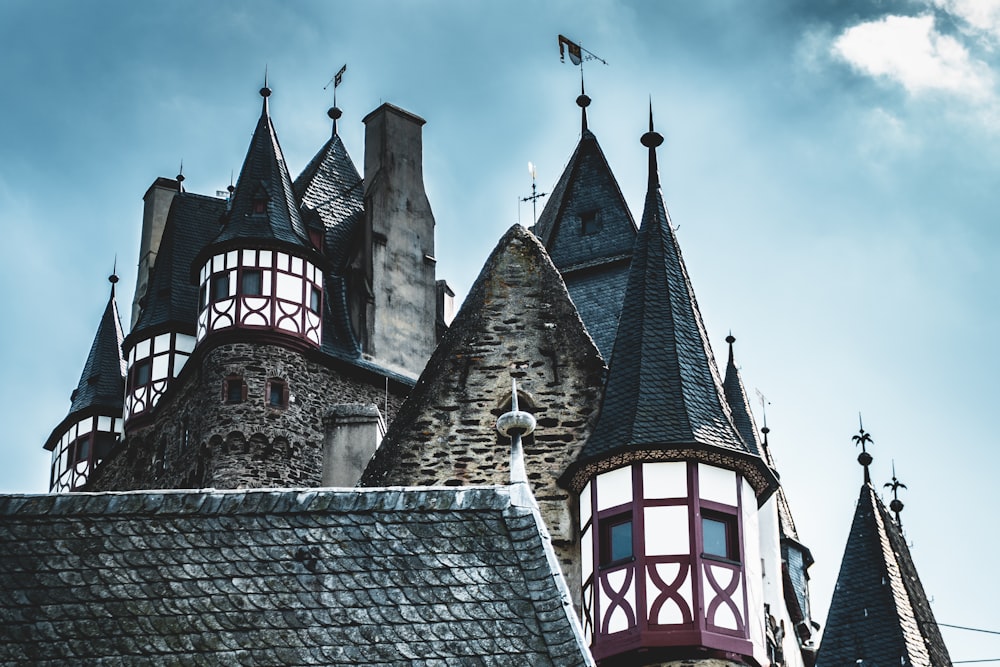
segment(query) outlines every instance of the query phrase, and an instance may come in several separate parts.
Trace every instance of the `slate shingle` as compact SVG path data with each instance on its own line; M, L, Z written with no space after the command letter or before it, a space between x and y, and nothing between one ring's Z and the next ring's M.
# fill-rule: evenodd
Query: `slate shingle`
M566 600L566 591L536 508L518 506L509 487L479 487L457 490L401 489L334 491L151 492L0 497L0 642L0 663L28 660L41 665L78 661L116 663L138 657L176 663L333 664L418 664L435 659L447 664L540 665L592 665ZM205 502L223 496L228 502Z

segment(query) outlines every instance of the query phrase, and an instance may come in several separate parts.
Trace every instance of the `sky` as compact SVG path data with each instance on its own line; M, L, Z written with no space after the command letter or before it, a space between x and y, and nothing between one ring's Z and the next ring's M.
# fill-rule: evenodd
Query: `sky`
M853 441L860 413L874 440L872 474L877 486L899 476L906 536L938 622L1000 631L990 564L1000 545L991 503L1000 461L994 420L1000 363L994 351L1000 318L1000 0L780 0L479 2L175 2L159 3L6 0L0 4L0 274L3 332L0 418L11 430L0 444L0 492L46 492L50 457L41 444L66 413L109 293L108 277L117 261L119 306L127 314L135 281L143 194L157 176L176 176L182 161L187 190L208 194L224 189L240 166L261 107L258 92L268 68L271 114L293 178L328 138L333 73L348 64L337 102L344 112L338 130L357 165L363 160L363 116L386 100L424 117L424 179L437 224L437 272L463 297L496 242L512 223L531 224L529 161L536 165L538 191L549 193L579 140L579 68L558 59L557 36L560 32L608 62L584 62L590 129L595 133L638 221L645 187L646 152L639 142L651 104L665 143L658 151L661 184L716 355L723 365L730 330L747 390L764 394L771 445L802 539L813 551L812 592L816 617L824 620L863 476ZM1000 658L1000 636L943 628L954 661Z

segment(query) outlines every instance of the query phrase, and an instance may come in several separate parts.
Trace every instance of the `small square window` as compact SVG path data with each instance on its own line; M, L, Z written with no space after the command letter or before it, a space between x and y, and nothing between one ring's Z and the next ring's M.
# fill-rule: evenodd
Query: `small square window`
M253 213L258 214L262 214L266 212L266 199L259 197L253 200Z
M318 314L320 312L321 304L321 293L319 289L314 286L311 286L310 301L310 305L309 307L311 311Z
M241 291L244 296L262 296L263 278L262 271L258 269L247 269L242 272L241 287Z
M224 399L226 404L235 404L243 402L246 397L246 386L244 381L240 377L235 376L226 378L224 388Z
M136 388L148 385L151 379L151 360L147 359L136 364L133 368L132 374L133 382L133 387Z
M221 300L229 297L229 273L227 272L212 275L211 282L211 296L213 302Z
M283 380L272 379L267 382L267 388L266 401L269 406L277 408L283 408L287 407L289 397L287 385Z
M600 565L605 566L621 563L632 559L634 555L633 544L633 528L631 512L615 516L601 521L600 548Z
M739 546L736 516L720 513L706 513L702 514L702 554L734 561L739 561Z
M581 226L581 233L584 235L591 235L600 232L602 228L602 223L597 211L591 211L580 214Z
M83 436L76 441L73 456L74 463L83 462L89 458L90 450L90 440L89 436Z

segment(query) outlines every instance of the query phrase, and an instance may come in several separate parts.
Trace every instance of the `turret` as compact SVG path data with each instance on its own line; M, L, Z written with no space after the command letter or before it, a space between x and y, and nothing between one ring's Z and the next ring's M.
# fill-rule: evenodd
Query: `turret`
M583 593L583 623L595 658L600 665L659 665L666 664L759 665L766 664L757 509L778 487L773 471L739 434L723 393L722 384L659 186L655 150L663 138L653 130L650 111L650 129L641 140L649 151L649 180L642 222L637 238L601 406L594 429L575 462L562 477L562 483L579 494Z
M268 112L268 99L271 93L266 84L260 91L263 98L262 111L220 232L196 257L193 270L199 289L197 340L199 345L210 339L224 341L229 333L244 340L248 332L254 332L259 338L295 348L318 348L322 340L324 259L320 251L321 239L310 232L300 215L289 174Z
M111 285L111 293L77 387L72 393L70 412L52 432L44 445L52 454L50 490L56 492L74 491L82 488L95 469L117 444L123 431L122 418L122 402L125 367L121 351L123 335L115 297L115 285L119 279L116 274L109 278Z

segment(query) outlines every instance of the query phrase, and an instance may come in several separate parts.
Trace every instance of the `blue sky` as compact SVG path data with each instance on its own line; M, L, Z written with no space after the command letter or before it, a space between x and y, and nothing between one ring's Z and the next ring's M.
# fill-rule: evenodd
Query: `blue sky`
M659 157L662 186L716 353L724 362L726 333L733 331L746 385L767 395L773 449L804 541L814 550L813 603L824 617L862 478L852 442L859 410L875 439L873 476L879 484L890 479L892 459L906 490L903 523L939 622L1000 630L986 565L998 546L989 490L1000 467L995 422L999 363L993 351L1000 326L1000 187L1000 4L999 0L682 2L263 2L79 3L8 0L0 5L0 213L6 383L0 383L0 415L12 431L0 444L0 492L44 492L49 459L41 444L66 411L108 294L107 276L118 256L120 305L126 313L134 284L143 194L156 176L174 176L182 159L188 190L210 194L225 188L241 163L257 116L264 68L270 73L272 115L293 176L328 138L331 94L322 87L345 61L349 67L338 95L341 134L356 163L363 158L362 116L386 100L424 116L425 180L437 221L438 272L463 296L495 242L513 222L530 223L530 207L516 204L532 187L526 163L537 164L539 190L549 192L579 139L578 69L559 62L556 35L563 32L610 63L585 63L590 122L637 218L645 184L645 154L640 142L651 97L658 129L667 138ZM1000 657L1000 640L945 629L954 660Z

